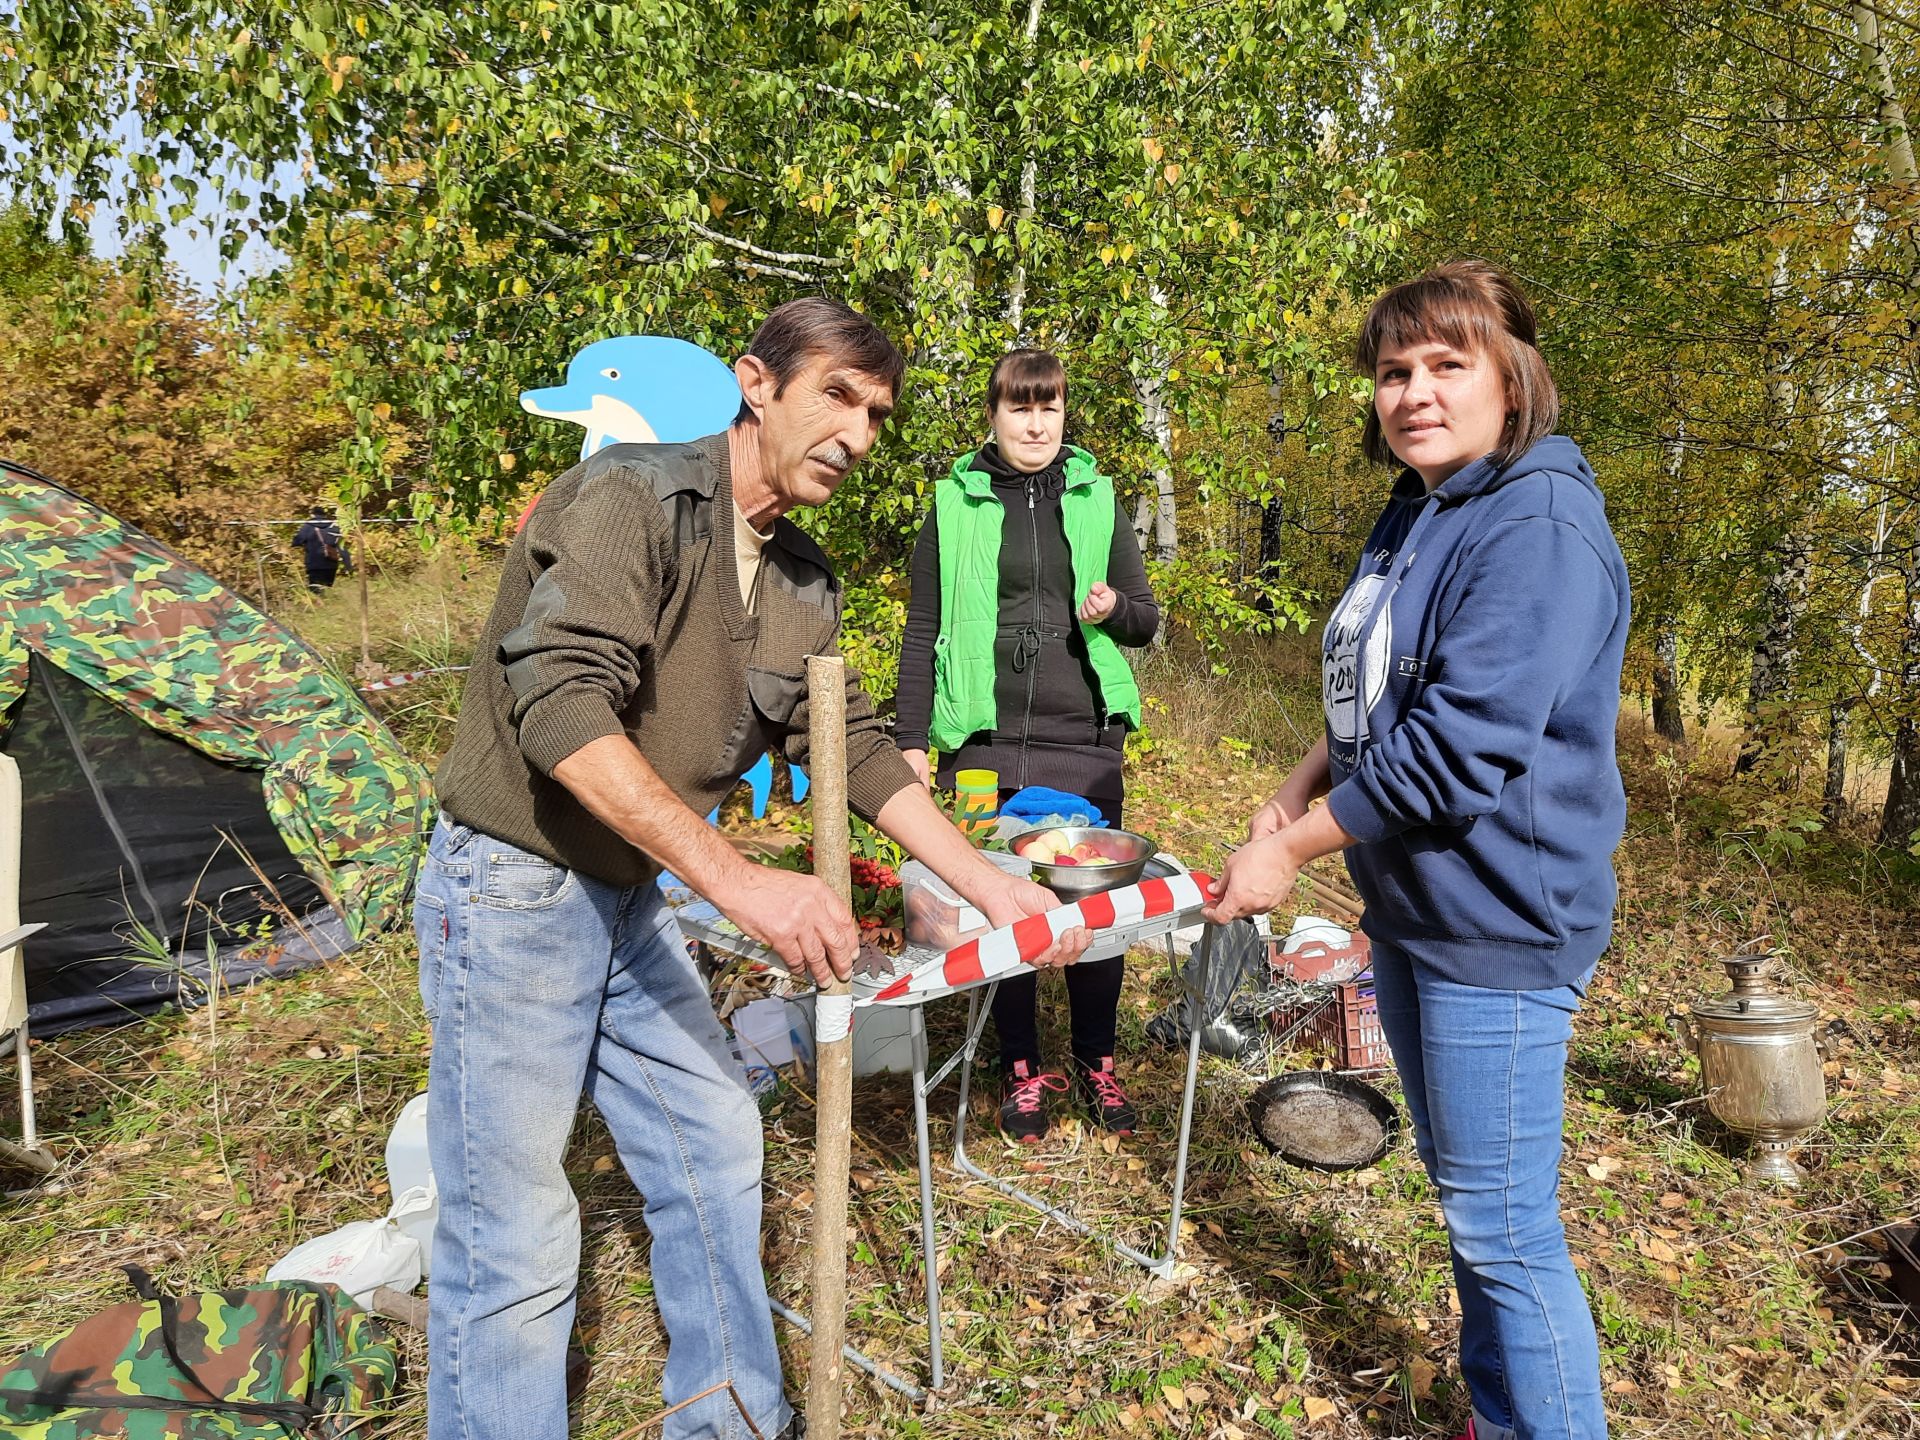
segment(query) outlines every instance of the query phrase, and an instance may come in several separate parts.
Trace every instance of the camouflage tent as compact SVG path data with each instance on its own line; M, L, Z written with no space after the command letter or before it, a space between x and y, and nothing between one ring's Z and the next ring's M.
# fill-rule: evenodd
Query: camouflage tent
M0 747L20 764L25 795L20 913L51 925L27 950L31 1024L40 1033L110 1020L198 992L211 950L226 982L329 959L401 917L432 806L428 782L352 689L290 632L157 542L50 480L0 461Z

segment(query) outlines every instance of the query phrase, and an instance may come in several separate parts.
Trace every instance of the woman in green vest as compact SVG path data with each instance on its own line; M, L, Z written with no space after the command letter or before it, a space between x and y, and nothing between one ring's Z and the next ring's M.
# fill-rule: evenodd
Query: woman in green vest
M998 773L1003 800L1026 786L1044 786L1087 797L1116 828L1122 823L1124 735L1140 723L1140 698L1121 646L1143 646L1156 632L1160 617L1132 529L1092 454L1064 442L1068 380L1058 358L1041 350L1016 350L998 360L988 382L987 413L994 437L976 452L962 455L935 488L935 502L917 540L898 688L896 742L923 782L951 789L959 769L984 768ZM1117 959L1068 967L1074 1088L1096 1124L1117 1133L1132 1133L1136 1116L1115 1074L1113 1056L1122 970ZM1037 976L1028 974L1000 984L993 1006L1003 1069L1001 1127L1013 1138L1034 1143L1047 1133L1050 1096L1069 1090L1068 1079L1043 1064L1035 1015Z

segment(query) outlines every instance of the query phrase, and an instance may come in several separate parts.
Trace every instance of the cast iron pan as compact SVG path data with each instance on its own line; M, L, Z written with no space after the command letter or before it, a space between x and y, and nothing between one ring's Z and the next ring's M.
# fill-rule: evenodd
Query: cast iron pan
M1328 1171L1363 1168L1382 1159L1398 1136L1400 1121L1394 1106L1382 1092L1350 1076L1329 1072L1300 1070L1267 1080L1249 1100L1249 1116L1256 1135L1267 1149L1291 1164Z

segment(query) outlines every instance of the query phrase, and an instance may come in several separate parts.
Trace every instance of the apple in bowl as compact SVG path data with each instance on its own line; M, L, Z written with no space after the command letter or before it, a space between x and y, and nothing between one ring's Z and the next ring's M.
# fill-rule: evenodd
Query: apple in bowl
M1056 827L1031 832L1012 841L1012 853L1032 862L1034 878L1066 899L1137 882L1157 847L1150 840L1130 832L1089 827Z

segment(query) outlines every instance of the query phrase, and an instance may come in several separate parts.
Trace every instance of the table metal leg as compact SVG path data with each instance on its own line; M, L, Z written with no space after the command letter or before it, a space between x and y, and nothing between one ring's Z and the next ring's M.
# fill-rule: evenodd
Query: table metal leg
M888 1387L918 1403L927 1400L927 1392L911 1384L849 1345L843 1345L841 1353L846 1360ZM769 1305L774 1314L792 1324L805 1334L812 1335L811 1321L806 1315L769 1296Z
M1166 1253L1159 1263L1148 1267L1160 1274L1169 1275L1177 1255L1204 1017L1216 927L1207 925L1189 966L1187 990L1189 1035L1189 1049L1177 1139L1176 1162L1172 1185L1172 1202ZM1169 936L1169 955L1173 954Z
M22 1141L27 1150L36 1151L40 1148L37 1133L37 1119L33 1087L32 1066L29 1043L28 1022L23 1020L15 1032L15 1044L19 1077L22 1123Z
M946 1068L952 1068L957 1063L959 1074L959 1091L954 1134L954 1156L956 1165L964 1171L992 1180L971 1163L966 1154L965 1142L970 1094L971 1075L979 1042L998 985L996 981L985 988L984 997L979 989L969 991L969 1014L966 1038Z
M972 1071L997 984L968 991L969 1011L964 1041L931 1076L923 1011L913 1036L912 1076L916 1143L919 1168L923 1267L927 1299L931 1392L940 1391L945 1381L928 1101L933 1091L958 1069L958 1097L954 1128L954 1163L959 1170L1071 1230L1101 1240L1121 1256L1163 1278L1171 1275L1177 1255L1200 1053L1200 1040L1215 931L1207 926L1184 978L1189 1035L1165 1252L1155 1257L1098 1231L1076 1215L980 1168L966 1153L966 1138ZM848 1361L898 1392L920 1403L930 1402L930 1391L914 1386L849 1346L842 1350ZM773 1312L810 1334L810 1323L802 1313L770 1298ZM1170 935L1167 944L1170 961L1175 958Z
M930 1389L937 1392L944 1385L943 1345L934 1208L933 1180L927 1105L929 1089L926 1078L928 1054L923 1006L914 1011L912 1042L912 1077L920 1193L921 1231L930 1357Z
M983 1006L978 991L972 992L965 1065L961 1065L960 1106L956 1117L954 1161L958 1169L1073 1231L1102 1240L1122 1256L1164 1279L1171 1275L1177 1255L1192 1118L1200 1053L1200 1039L1215 927L1206 926L1183 985L1188 1000L1189 1046L1180 1115L1166 1247L1162 1255L1152 1256L1116 1238L1103 1235L1077 1215L986 1171L971 1161L965 1149L969 1073L981 1026L974 1023ZM1168 954L1173 956L1172 941L1168 936Z

